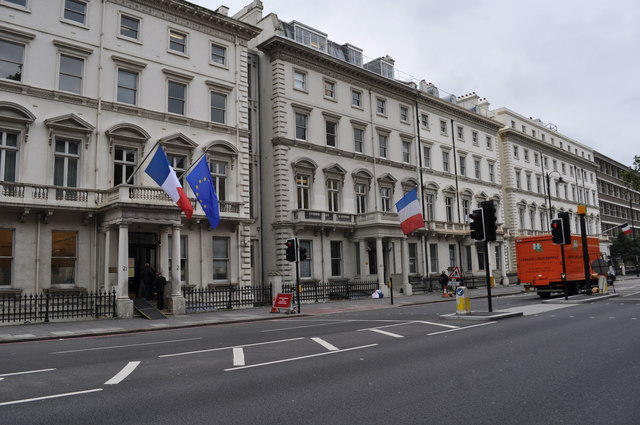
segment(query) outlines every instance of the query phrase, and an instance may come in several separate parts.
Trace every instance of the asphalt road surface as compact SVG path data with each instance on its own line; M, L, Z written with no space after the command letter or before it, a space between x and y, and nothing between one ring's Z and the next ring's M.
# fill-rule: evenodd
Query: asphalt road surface
M523 311L524 316L495 322L445 321L438 315L452 312L453 303L430 304L309 317L280 317L267 321L98 337L0 344L0 424L156 424L519 424L640 424L640 392L638 360L640 353L640 286L616 284L622 296L590 304L544 304L534 294L493 299L493 310ZM474 300L473 309L486 309L485 300Z

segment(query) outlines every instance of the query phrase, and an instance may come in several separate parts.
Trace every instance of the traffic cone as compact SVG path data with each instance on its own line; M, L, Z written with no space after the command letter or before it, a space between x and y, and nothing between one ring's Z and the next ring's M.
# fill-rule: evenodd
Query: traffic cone
M279 309L275 307L275 298L273 298L272 301L272 308L270 312L271 313L279 313Z
M447 292L447 288L446 285L443 289L443 293L442 296L443 298L447 298L448 296Z

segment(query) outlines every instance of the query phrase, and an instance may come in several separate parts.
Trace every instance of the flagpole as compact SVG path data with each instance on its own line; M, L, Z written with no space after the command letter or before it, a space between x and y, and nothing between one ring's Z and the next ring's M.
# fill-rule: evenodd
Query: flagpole
M205 151L196 159L198 160L193 161L191 165L183 172L183 175L188 175L189 171L199 162L201 158L207 154L207 152Z
M420 186L420 196L423 219L423 221L426 221L427 215L426 217L424 194L424 187L422 167L421 141L420 128L419 106L417 101L415 101L416 123L416 131L418 140L416 144L418 161L418 174ZM425 278L429 277L428 241L426 235L428 234L428 230L422 237L424 249L424 262Z
M130 181L139 170L146 160L155 149L161 141L159 139L153 146L137 167L135 168L133 172L127 179L125 183L129 185Z

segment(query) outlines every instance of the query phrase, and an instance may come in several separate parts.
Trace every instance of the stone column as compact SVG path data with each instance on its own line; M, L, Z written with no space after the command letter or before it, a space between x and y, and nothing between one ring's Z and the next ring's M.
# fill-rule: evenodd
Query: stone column
M169 269L169 259L168 255L169 251L169 233L171 229L169 226L163 226L160 230L160 250L159 254L160 258L159 270L168 281L171 276L171 273Z
M171 294L169 302L169 307L173 314L176 315L185 314L186 310L185 300L181 291L180 270L180 261L181 257L180 246L180 225L173 225L172 242L172 259L171 282Z
M388 295L389 293L388 287L386 286L384 278L384 257L383 242L381 237L376 237L376 250L377 272L379 288L385 295Z
M103 286L106 293L110 292L112 288L111 287L109 272L110 258L110 247L111 231L109 227L106 227L104 231L104 257L103 255L104 263L104 279Z
M409 256L408 241L407 237L401 238L401 250L402 272L402 286L404 295L412 295L412 287L409 282Z
M133 301L129 298L128 291L129 276L128 269L128 223L121 223L119 226L118 249L117 293L116 295L117 299L116 302L117 316L120 318L129 318L133 317Z

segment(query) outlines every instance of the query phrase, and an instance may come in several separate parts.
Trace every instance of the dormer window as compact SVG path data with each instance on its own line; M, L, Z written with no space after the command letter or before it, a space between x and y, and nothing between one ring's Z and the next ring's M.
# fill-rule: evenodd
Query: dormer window
M310 28L304 27L299 24L294 22L294 26L295 40L300 43L320 51L327 52L327 38L326 34L311 30Z

